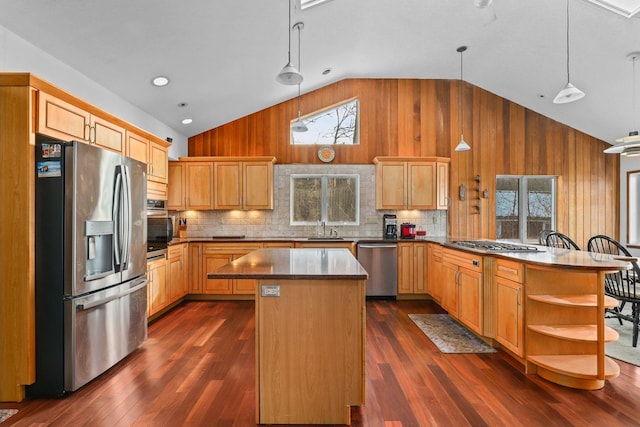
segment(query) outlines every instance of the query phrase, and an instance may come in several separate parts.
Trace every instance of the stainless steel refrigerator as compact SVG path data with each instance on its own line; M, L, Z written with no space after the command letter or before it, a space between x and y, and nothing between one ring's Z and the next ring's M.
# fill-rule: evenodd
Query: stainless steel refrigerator
M35 256L36 382L27 388L28 396L51 395L62 396L81 387L114 365L141 345L147 338L146 222L146 164L94 146L78 142L62 142L38 135L36 141L35 230L36 252Z

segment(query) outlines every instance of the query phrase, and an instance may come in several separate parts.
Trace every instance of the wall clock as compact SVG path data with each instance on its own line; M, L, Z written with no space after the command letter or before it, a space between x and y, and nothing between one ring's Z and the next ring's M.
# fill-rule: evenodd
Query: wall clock
M318 157L321 161L326 162L331 162L335 157L335 150L330 146L322 146L318 151Z

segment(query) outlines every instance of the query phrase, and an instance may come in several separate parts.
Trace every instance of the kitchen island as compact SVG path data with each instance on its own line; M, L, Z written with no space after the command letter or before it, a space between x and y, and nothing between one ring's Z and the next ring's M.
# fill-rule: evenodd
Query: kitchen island
M308 249L271 248L256 250L208 274L208 278L257 279L256 309L256 393L257 401L256 422L262 424L350 424L350 406L362 406L365 401L365 283L367 273L348 249Z
M479 334L495 340L525 363L527 374L536 374L550 381L573 388L593 390L602 388L607 380L619 376L619 367L615 361L605 355L605 343L618 340L618 334L612 329L605 326L604 317L605 309L615 307L618 302L604 294L604 279L606 274L629 268L628 259L613 255L539 246L537 251L488 252L458 245L454 242L445 244L445 252L450 252L452 257L464 259L463 253L476 255L468 259L482 258L485 273L482 285L485 303L483 309L485 319L493 324L493 328L485 328Z

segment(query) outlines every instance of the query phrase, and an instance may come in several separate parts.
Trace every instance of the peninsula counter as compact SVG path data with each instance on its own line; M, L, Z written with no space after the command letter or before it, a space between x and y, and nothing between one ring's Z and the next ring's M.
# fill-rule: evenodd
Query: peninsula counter
M257 405L256 422L262 424L350 424L350 406L359 406L365 404L365 283L367 273L348 249L303 249L276 248L256 250L208 274L209 278L257 279L256 306L256 391Z

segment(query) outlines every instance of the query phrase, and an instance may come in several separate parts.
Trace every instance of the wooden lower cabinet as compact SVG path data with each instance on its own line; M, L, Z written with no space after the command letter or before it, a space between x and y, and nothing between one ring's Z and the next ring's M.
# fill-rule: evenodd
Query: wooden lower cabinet
M254 295L256 287L255 280L243 279L210 279L206 277L208 273L256 249L262 248L262 243L258 242L252 243L202 243L202 268L200 274L203 294L232 295Z
M398 245L398 294L427 294L427 268L428 264L427 251L427 242L400 242Z
M170 304L184 297L188 292L188 275L187 271L188 261L188 244L184 243L184 244L173 245L168 247L167 273L169 294L168 297L168 303Z
M147 263L148 291L148 316L151 316L166 307L168 303L167 292L167 286L166 259L159 259Z
M443 282L442 245L435 243L429 243L427 246L427 253L428 259L427 266L427 292L436 302L441 303L443 296Z
M188 289L190 294L202 294L202 259L203 243L189 243L188 272Z
M442 306L452 317L456 318L472 330L479 334L484 334L484 300L482 268L483 264L482 257L475 254L444 248L443 253L443 291Z
M520 357L524 357L524 311L523 298L524 290L523 286L524 266L519 263L501 259L497 259L495 265L495 302L494 306L495 318L495 340L508 350Z

